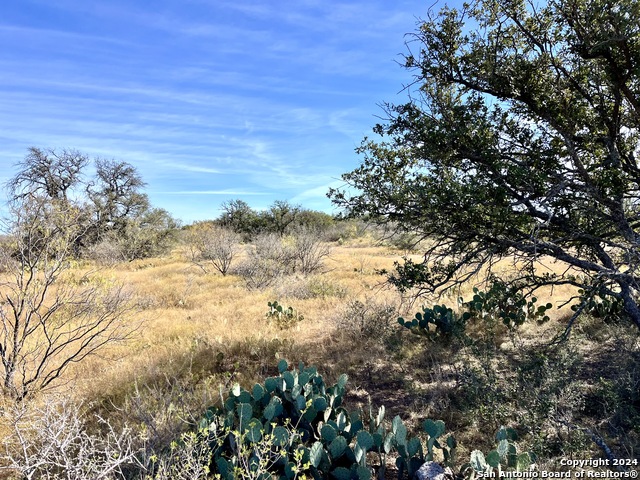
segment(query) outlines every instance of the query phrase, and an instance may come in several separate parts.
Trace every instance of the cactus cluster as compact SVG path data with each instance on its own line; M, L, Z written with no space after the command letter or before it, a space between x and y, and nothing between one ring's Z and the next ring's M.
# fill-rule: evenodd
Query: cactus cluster
M554 306L550 303L543 305L537 305L537 297L529 299L516 289L495 278L491 283L490 288L483 292L477 288L473 289L474 295L471 301L463 303L463 307L470 313L471 317L485 319L489 318L498 319L508 327L513 328L520 326L526 321L534 320L543 323L550 319L545 313Z
M470 462L462 468L470 472L472 476L479 474L485 477L503 477L502 472L510 469L520 472L529 470L534 460L531 454L526 452L522 453L518 453L516 441L517 439L517 434L515 430L502 426L496 434L497 447L485 456L480 450L474 450L471 454Z
M276 301L268 302L269 311L265 315L267 319L274 322L281 329L288 329L304 319L304 316L300 314L292 307L284 307Z
M235 384L221 407L212 407L207 410L199 425L199 432L211 448L209 472L224 480L240 478L292 480L299 478L353 480L371 480L375 469L380 479L384 473L387 456L397 457L398 479L411 478L425 462L436 460L452 465L457 441L450 435L445 435L445 424L441 421L426 420L423 425L424 434L419 437L409 437L407 428L398 415L390 423L385 421L385 409L382 405L374 415L372 406L366 414L359 410L348 411L343 405L347 376L342 374L334 385L327 386L315 367L306 367L302 364L291 369L285 359L278 362L279 374L253 386L250 392ZM493 463L493 451L484 461ZM476 459L476 463L486 470L485 465ZM498 447L498 451L505 446L503 441Z
M577 311L583 305L586 312L597 318L601 318L608 322L619 322L628 319L625 313L623 300L606 291L606 288L596 288L592 290L579 289L578 292L581 303L571 306L572 311Z
M494 279L489 289L481 292L477 287L473 289L474 297L466 303L461 298L459 302L463 313L457 313L445 305L436 305L432 307L423 306L423 311L417 313L413 319L407 321L403 317L398 318L398 323L416 334L424 336L432 340L448 340L454 337L460 337L464 335L467 322L474 319L491 323L498 320L512 330L527 321L534 320L544 323L550 319L545 313L552 308L552 304L536 305L537 297L527 299L524 295L500 280Z
M436 305L431 308L423 305L423 312L416 313L414 318L408 321L401 317L398 319L398 323L418 335L424 336L433 341L437 339L448 340L463 333L467 322L471 316L470 312L465 312L460 316L450 308L444 305Z

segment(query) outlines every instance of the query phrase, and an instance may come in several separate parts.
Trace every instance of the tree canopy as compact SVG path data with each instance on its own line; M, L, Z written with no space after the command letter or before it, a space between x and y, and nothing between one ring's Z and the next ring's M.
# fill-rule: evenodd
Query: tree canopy
M414 74L406 104L385 106L388 118L373 129L382 139L365 139L358 150L364 157L361 167L342 176L349 187L330 191L333 202L353 215L367 214L381 222L395 222L401 229L418 232L429 240L423 263L400 264L390 279L400 287L433 290L446 287L509 255L517 255L526 265L511 282L521 289L564 283L583 288L578 314L594 296L607 296L621 302L628 317L640 328L637 297L640 286L640 171L637 159L640 136L640 3L634 0L558 0L538 5L520 0L481 0L459 9L446 8L430 15L410 38L404 66ZM533 267L541 257L552 257L572 267L569 274L542 274Z
M131 260L135 258L153 255L167 246L172 232L177 228L177 223L166 210L152 208L147 195L143 190L145 184L136 168L127 162L97 158L90 162L89 157L75 150L69 149L60 150L31 147L24 159L16 165L18 171L7 183L11 211L30 211L32 205L48 205L52 208L70 209L78 212L78 218L83 220L82 234L74 237L75 254L89 251L100 245L112 247L108 252L108 256ZM93 175L88 175L87 169L94 167ZM39 219L33 218L34 226Z

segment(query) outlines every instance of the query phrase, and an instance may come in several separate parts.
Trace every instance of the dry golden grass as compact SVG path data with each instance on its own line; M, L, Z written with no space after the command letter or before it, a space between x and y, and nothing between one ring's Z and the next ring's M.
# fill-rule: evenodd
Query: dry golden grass
M376 273L380 268L389 270L404 256L403 252L359 239L343 245L332 244L331 255L324 261L324 272L310 276L292 275L264 290L248 290L242 276L207 273L190 263L180 249L166 257L135 261L97 270L90 264L80 264L66 274L69 282L81 282L88 271L97 284L121 283L129 287L136 310L127 318L131 325L141 325L133 339L124 344L116 344L72 367L65 376L69 380L60 390L103 414L122 415L125 422L132 415L126 406L139 388L157 398L141 408L164 408L161 399L165 396L169 405L178 390L193 387L193 391L186 393L183 408L197 416L204 406L218 398L218 388L228 389L234 381L248 385L274 373L278 357L315 364L330 382L343 372L350 374L349 399L350 405L366 407L370 398L374 405L386 405L389 419L398 414L415 427L425 418L441 418L460 430L455 433L468 445L478 446L492 437L492 432L480 431L466 416L468 411L456 411L456 377L459 360L449 362L458 352L448 351L446 346L428 343L398 327L392 314L387 320L394 334L378 336L340 328L340 322L356 300L383 310L392 305L397 315L412 316L423 304L444 303L455 308L459 297L470 298L476 285L481 287L482 275L444 297L409 302L383 283L384 278ZM505 335L497 337L496 345L505 356L518 355L518 345L533 344L560 332L568 314L568 308L550 311L552 320L544 325L524 324L516 340ZM266 318L268 302L274 300L304 315L304 320L288 330L281 330ZM575 293L569 287L538 291L539 302L559 304ZM496 273L507 276L520 266L505 259L493 268ZM562 273L562 267L549 261L538 268ZM606 326L599 330L583 334L598 336Z
M87 263L78 264L64 275L67 282L86 282L85 275L97 284L124 284L130 290L136 310L127 317L132 327L140 325L133 338L125 344L112 344L95 356L71 367L66 375L74 395L82 401L126 395L137 382L144 383L163 376L179 376L184 369L201 370L203 377L215 370L222 371L240 357L261 350L272 356L292 354L308 362L319 362L327 370L367 364L376 345L364 345L360 348L343 348L355 342L348 334L336 328L336 320L350 301L393 305L400 315L412 315L420 306L402 300L398 293L383 284L384 278L375 272L381 269L392 270L394 262L401 260L404 253L385 246L375 246L370 239L359 238L343 245L332 244L330 256L324 261L324 272L311 277L293 276L263 291L248 290L243 279L239 276L205 272L188 261L186 253L177 248L171 256L133 261L102 269ZM266 319L267 302L275 300L285 306L293 306L305 319L290 330L280 330ZM473 282L438 300L454 307L459 297L470 298ZM564 288L541 293L541 301L569 296L570 290ZM497 272L507 274L518 266L506 260L496 267ZM567 312L553 312L553 319L561 319ZM229 359L222 363L216 358L221 352ZM275 364L275 358L262 358L261 362ZM298 292L312 289L311 294L302 295ZM543 267L558 270L554 264Z
M391 267L400 256L382 247L357 247L333 247L331 255L325 262L325 273L316 275L320 288L338 285L340 296L330 289L327 294L305 299L287 295L288 286L277 285L264 291L248 290L242 278L233 275L207 274L187 261L178 251L170 257L130 262L100 271L97 275L125 284L131 289L138 311L131 320L133 324L141 320L142 324L134 339L125 345L112 345L99 356L91 358L74 368L73 375L77 380L75 392L86 401L99 397L105 393L126 390L135 382L164 372L175 374L176 365L189 365L201 346L227 348L232 344L251 339L257 342L268 342L274 340L292 340L304 351L304 345L313 344L314 348L331 343L331 337L335 335L334 313L345 303L345 297L365 299L374 296L378 299L386 298L391 302L398 301L395 293L381 287L381 277L375 273L375 269ZM280 330L266 319L267 303L274 300L286 306L293 306L305 320L289 330ZM303 284L308 280L300 276L286 280L291 284Z
M187 261L179 250L169 257L135 261L100 271L97 275L128 285L139 310L132 318L132 325L141 319L142 325L134 339L125 345L112 345L99 356L91 358L73 368L76 394L85 401L126 392L136 382L144 382L162 375L180 375L180 369L189 368L212 370L217 352L237 351L239 357L245 353L242 349L255 350L273 341L282 342L280 352L274 345L265 349L274 355L294 354L307 361L324 362L323 367L332 371L332 366L365 365L371 353L370 347L343 349L344 345L354 341L336 329L335 320L347 302L354 299L391 304L400 309L399 314L411 316L418 306L404 303L397 293L384 285L382 277L375 272L379 269L392 269L394 261L401 260L402 253L386 247L359 243L332 247L331 255L325 260L325 272L316 276L318 282L339 287L340 296L335 291L310 298L299 298L289 294L309 280L299 276L263 291L248 290L242 278L233 275L207 274ZM305 319L290 330L280 330L266 319L267 302L274 300L296 309ZM439 301L455 306L458 296L469 297L472 293L472 284ZM505 260L498 268L505 274L514 266ZM553 298L564 298L569 292L555 290ZM275 365L275 358L262 360ZM563 313L555 312L553 318L561 318ZM211 358L207 359L203 352L209 352ZM542 295L541 302L549 300Z

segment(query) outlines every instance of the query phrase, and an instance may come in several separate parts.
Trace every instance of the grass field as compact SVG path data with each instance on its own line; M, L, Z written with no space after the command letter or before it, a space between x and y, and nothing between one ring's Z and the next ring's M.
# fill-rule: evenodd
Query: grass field
M563 329L570 311L552 309L550 321L542 325L527 323L515 332L498 325L469 325L468 334L478 341L472 345L454 341L446 346L412 334L397 324L398 316L411 317L423 304L445 303L455 308L459 296L470 298L474 284L441 298L421 299L404 298L385 284L377 269L391 269L404 253L360 238L345 244L333 243L321 271L312 275L287 275L266 289L250 290L241 276L208 273L189 262L182 248L176 248L171 255L102 267L80 264L68 273L70 280L89 270L94 283L123 283L130 292L134 308L126 320L136 332L128 342L112 346L70 368L65 375L67 382L43 396L66 396L116 425L129 425L134 431L146 433L149 443L165 447L210 405L220 401L236 381L247 388L275 372L278 358L315 365L332 382L342 373L350 375L348 402L352 408L385 405L390 419L397 414L415 428L426 418L442 419L458 440L461 459L474 449L488 450L495 447L494 434L502 425L514 427L520 435L522 448L536 453L541 465L556 468L561 457L594 458L604 454L593 438L599 438L623 458L634 458L639 454L640 423L640 351L637 334L627 325L607 324L601 319L586 317L577 323L569 340L556 346L550 343ZM284 329L266 315L273 300L286 307L292 307L305 318ZM541 293L540 302L559 304L572 294L571 290L558 289ZM514 265L505 261L497 267L506 275ZM543 268L560 268L550 264Z

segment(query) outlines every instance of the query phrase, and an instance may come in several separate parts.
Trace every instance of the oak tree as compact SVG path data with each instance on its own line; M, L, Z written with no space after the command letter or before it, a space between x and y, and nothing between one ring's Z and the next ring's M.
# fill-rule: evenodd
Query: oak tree
M594 296L606 296L621 303L627 316L640 328L640 170L637 159L640 142L640 3L635 0L552 0L541 4L520 0L482 0L458 9L446 8L424 20L409 40L403 65L414 74L406 104L386 105L387 118L373 130L381 139L365 139L358 151L365 156L361 166L343 177L349 187L330 191L334 202L354 215L367 214L381 222L395 222L402 230L417 232L428 241L423 261L400 264L390 279L402 288L439 289L464 280L500 259L515 254L524 267L512 281L518 288L532 289L551 284L571 284L583 289L577 313L586 307ZM553 258L571 268L564 274L543 273L534 267L541 258Z

